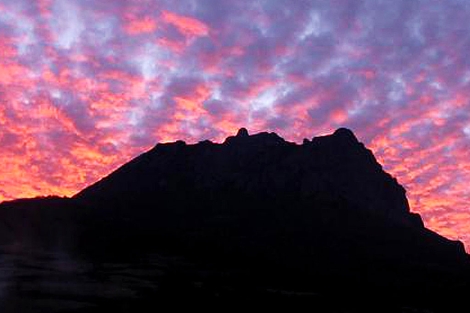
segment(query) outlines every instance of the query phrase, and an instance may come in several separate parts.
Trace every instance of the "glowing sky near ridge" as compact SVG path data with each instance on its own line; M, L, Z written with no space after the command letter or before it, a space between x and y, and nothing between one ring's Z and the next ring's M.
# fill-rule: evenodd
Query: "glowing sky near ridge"
M251 131L275 131L288 140L299 142L304 138L328 133L341 126L349 127L375 154L384 167L406 187L412 210L421 213L427 226L450 238L458 238L470 245L470 52L470 2L466 0L397 0L389 1L329 0L321 1L283 0L245 1L213 0L133 0L0 0L0 200L50 194L71 195L160 141L182 139L191 142L207 139L220 141L244 125Z

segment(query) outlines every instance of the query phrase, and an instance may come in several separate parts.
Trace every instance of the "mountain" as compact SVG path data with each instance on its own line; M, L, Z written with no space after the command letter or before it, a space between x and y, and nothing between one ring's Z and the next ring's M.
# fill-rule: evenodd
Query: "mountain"
M0 241L4 255L16 259L15 267L40 263L50 269L57 261L67 269L54 276L55 283L74 277L76 287L66 296L76 302L77 294L92 310L122 303L128 308L151 303L155 299L187 298L198 299L307 299L313 307L328 312L363 310L371 307L371 296L384 302L381 311L402 312L405 308L449 312L449 303L458 304L469 290L470 261L461 242L449 240L425 228L419 215L410 212L405 190L395 179L384 171L373 155L348 129L340 128L330 135L306 139L300 145L286 141L274 133L250 134L243 128L220 144L204 141L191 145L181 141L159 144L71 198L54 197L18 200L0 204ZM32 296L17 287L24 284L21 278L15 278L15 288L11 288L11 277L0 275L10 292L4 298L22 310L25 297ZM115 291L100 297L89 290L99 290L96 277L112 282L105 286ZM34 274L41 283L27 287L40 294L45 279L43 274ZM124 283L121 270L133 278L133 284ZM121 289L129 290L130 296L118 295Z

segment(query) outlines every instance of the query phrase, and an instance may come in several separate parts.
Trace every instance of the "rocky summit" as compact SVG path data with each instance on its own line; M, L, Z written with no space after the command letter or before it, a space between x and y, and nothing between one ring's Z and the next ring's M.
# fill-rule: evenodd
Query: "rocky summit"
M64 308L92 312L108 308L130 312L148 306L155 307L155 299L238 300L242 299L307 301L312 309L322 308L322 312L348 312L373 310L372 298L382 301L378 311L403 312L407 308L416 312L452 312L450 304L457 305L468 291L470 262L461 242L449 240L425 228L419 215L410 212L405 189L390 175L385 172L372 153L359 141L351 130L340 128L330 135L305 139L302 144L289 143L276 134L265 132L251 135L243 128L222 143L207 141L191 144L180 141L159 144L71 198L54 197L17 200L0 205L0 240L2 251L0 278L4 287L0 295L5 310L37 311L38 306L53 312Z

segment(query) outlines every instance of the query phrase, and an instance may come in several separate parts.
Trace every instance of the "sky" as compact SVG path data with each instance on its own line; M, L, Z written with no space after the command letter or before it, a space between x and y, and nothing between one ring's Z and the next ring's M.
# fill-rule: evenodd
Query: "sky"
M466 0L236 0L100 0L0 0L0 200L53 194L70 196L160 142L182 139L192 143L207 139L219 142L242 126L253 132L274 131L288 140L300 143L302 139L330 133L339 127L349 127L376 156L378 160L406 189L412 211L421 213L427 227L453 239L461 239L470 248L470 74L470 1Z

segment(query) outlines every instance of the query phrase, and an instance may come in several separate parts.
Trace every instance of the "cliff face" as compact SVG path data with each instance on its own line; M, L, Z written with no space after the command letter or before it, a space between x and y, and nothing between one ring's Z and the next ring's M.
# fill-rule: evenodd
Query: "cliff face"
M339 129L332 135L314 138L298 145L286 141L274 133L261 133L250 136L246 130L242 128L237 135L227 138L223 144L217 144L207 141L194 145L187 145L181 141L165 144L160 144L101 181L85 189L74 197L91 203L113 203L119 205L140 201L157 206L161 198L154 195L164 196L179 190L183 198L188 191L213 196L225 192L258 198L289 197L296 201L313 201L321 199L346 202L356 210L362 210L404 225L423 225L418 216L410 214L404 188L393 178L383 171L371 152L359 142L351 131L346 129ZM315 211L315 205L310 208Z
M288 142L274 133L249 134L244 128L234 136L228 137L221 145L206 140L190 146L182 141L157 145L101 180L80 192L71 199L49 198L12 201L0 205L0 248L15 255L33 251L59 251L73 259L86 260L94 264L123 263L153 276L156 264L165 277L157 276L141 284L158 284L148 296L177 297L182 292L179 285L161 286L161 278L167 283L177 281L191 288L185 290L185 296L209 296L224 294L228 297L268 295L274 290L294 290L348 297L372 294L399 303L410 301L421 303L434 299L444 300L468 292L470 262L461 243L449 240L425 228L419 216L410 212L404 188L378 164L371 151L365 148L350 130L339 129L330 135L306 140L300 145ZM151 259L157 254L157 261L143 267L136 260ZM184 262L175 264L172 258L162 258L163 254L183 258ZM99 275L110 278L114 274L112 268ZM131 288L142 288L139 283ZM19 300L25 295L18 293Z

